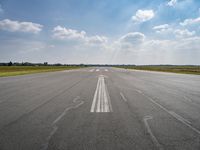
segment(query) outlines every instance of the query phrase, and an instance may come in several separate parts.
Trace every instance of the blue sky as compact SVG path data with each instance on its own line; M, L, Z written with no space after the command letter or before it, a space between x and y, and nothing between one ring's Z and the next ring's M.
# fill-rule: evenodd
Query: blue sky
M196 0L125 0L121 1L111 0L31 0L0 0L0 62L9 61L15 61L42 62L47 61L51 63L99 63L104 64L108 63L117 64L200 64L200 1Z

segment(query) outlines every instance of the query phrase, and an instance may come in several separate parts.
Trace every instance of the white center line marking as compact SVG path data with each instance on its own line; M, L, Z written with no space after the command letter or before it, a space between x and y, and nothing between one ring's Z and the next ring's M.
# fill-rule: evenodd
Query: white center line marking
M146 126L147 131L151 137L151 138L154 143L158 148L160 150L165 150L163 148L158 141L151 130L151 129L148 123L148 119L149 120L154 118L151 116L145 116L143 120L144 120L145 128Z
M99 72L99 69L96 69L96 72Z
M101 98L102 85L102 82L98 83L101 84L99 86L98 95L98 99L97 108L97 112L100 112L100 104L102 96Z
M127 102L127 100L123 94L123 93L120 92L120 95L125 102Z
M95 92L91 108L90 112L112 112L112 108L108 92L107 91L106 85L105 84L105 80L103 75L100 75L98 78L97 86Z
M108 69L105 69L106 72L108 72Z
M94 70L95 69L91 69L90 71L89 69L89 72L93 72Z

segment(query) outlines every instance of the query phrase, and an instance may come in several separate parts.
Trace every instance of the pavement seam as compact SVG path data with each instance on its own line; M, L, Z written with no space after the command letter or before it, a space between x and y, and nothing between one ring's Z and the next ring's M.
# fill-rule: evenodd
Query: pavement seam
M65 109L57 118L53 121L52 126L53 129L52 130L46 139L46 143L43 144L41 150L47 150L48 148L50 139L51 139L59 128L57 125L57 124L66 114L69 110L75 109L84 104L84 101L81 100L77 105L73 106L73 105L66 108ZM80 98L78 95L77 97L73 99L73 103L77 103L78 100L80 100Z
M18 118L14 120L3 126L0 130L2 130L8 126L9 126L17 122L25 117L29 115L40 108L52 101L58 96L66 92L77 85L81 82L85 80L85 78L83 78L81 79L72 85L68 88L60 92L52 97L48 100L38 106L37 106L28 112L23 114ZM91 75L92 74L86 76L87 80L90 75L91 77Z
M154 104L166 112L174 118L179 121L183 124L185 125L195 132L200 135L200 130L199 130L191 125L191 123L187 120L181 116L172 111L169 110L154 100L153 99L142 92L143 93L139 93L142 94L144 96Z
M143 119L144 123L148 133L150 136L153 142L157 147L159 150L164 150L164 149L161 144L160 144L155 136L152 131L149 125L148 120L152 120L154 118L151 116L145 116Z

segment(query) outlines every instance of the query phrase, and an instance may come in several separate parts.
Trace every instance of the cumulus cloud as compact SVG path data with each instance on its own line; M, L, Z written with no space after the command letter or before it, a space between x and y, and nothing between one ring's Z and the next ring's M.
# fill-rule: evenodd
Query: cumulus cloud
M53 30L53 37L57 39L78 39L80 40L85 38L86 32L84 31L80 31L80 32L76 30L70 29L64 28L66 27L56 26Z
M178 29L174 31L174 35L175 33L176 37L181 38L185 38L190 37L195 35L197 33L194 31L190 31L186 29L181 30L179 29Z
M154 30L158 33L162 34L166 34L164 35L168 34L173 35L171 34L175 35L176 38L185 38L194 36L196 33L195 31L190 31L187 29L177 29L172 27L168 24L162 24L164 25L154 26L153 29Z
M115 41L111 44L109 45L111 45L111 49L115 50L118 49L120 51L135 51L137 49L144 43L145 39L145 35L143 33L137 32L131 32L129 33L128 33L122 36L117 40Z
M139 46L135 47L135 45L132 45L132 47L119 46L114 48L118 51L115 57L115 61L123 63L145 64L199 64L200 62L198 58L200 54L199 50L200 44L200 37L191 36L193 37L183 38L179 38L175 40L171 39L167 40L153 39L145 39Z
M107 42L108 41L107 37L103 36L96 35L94 36L88 36L85 31L80 31L59 26L56 26L53 30L53 38L60 40L74 40L80 42L84 42L82 43L89 45L87 44L98 45L103 44Z
M166 4L169 6L175 6L178 1L176 0L171 0Z
M184 26L196 24L200 24L200 17L192 19L185 19L182 23L181 21L180 25Z
M142 22L145 22L152 19L152 17L153 19L155 15L153 10L138 10L134 16L132 16L132 20L135 22L140 22L138 23Z
M35 33L33 34L39 33L42 29L43 26L40 24L35 23L31 22L23 22L15 21L7 19L3 19L5 20L1 20L0 23L0 30L3 30L13 32L20 32Z
M145 35L139 32L130 32L132 33L128 33L120 38L119 40L121 43L132 44L130 45L135 45L139 44L143 42L145 38Z

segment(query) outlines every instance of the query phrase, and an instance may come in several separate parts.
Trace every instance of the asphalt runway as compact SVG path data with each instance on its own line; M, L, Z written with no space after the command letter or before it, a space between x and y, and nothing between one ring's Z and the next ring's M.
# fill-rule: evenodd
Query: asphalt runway
M144 71L128 70L116 68L95 67L75 70L54 72L50 73L43 73L11 77L4 77L0 78L0 150L200 150L200 76L196 75L189 75L170 73Z

